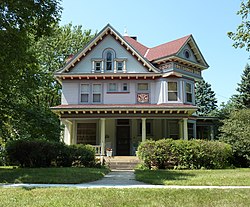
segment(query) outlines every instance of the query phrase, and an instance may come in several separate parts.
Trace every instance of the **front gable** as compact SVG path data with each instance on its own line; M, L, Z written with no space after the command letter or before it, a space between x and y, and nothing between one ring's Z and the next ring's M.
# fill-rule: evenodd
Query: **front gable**
M99 44L98 44L83 58L68 72L69 74L80 73L115 73L113 72L120 73L150 73L148 68L144 66L141 62L119 43L113 36L109 34L109 35L105 36ZM107 62L106 60L107 56L107 51L111 51L112 55L112 66L111 70L107 70L106 66ZM95 70L95 66L96 62L100 63L100 67L104 67L102 71L101 68L97 71ZM119 70L118 65L118 63L124 64L123 69Z
M191 34L190 37L188 39L179 50L176 54L176 56L181 58L187 61L189 61L197 64L204 68L204 69L209 67L204 58L198 47L198 46L195 41Z
M123 69L118 72L125 73L145 73L154 72L158 73L158 70L146 59L136 50L116 31L108 24L101 32L93 38L85 48L77 54L61 69L55 75L64 74L92 73L98 72L103 73L116 73L119 66L117 65L120 61L123 65ZM108 70L106 64L108 61L105 56L105 50L110 50L112 53L112 59L113 63L112 70ZM100 71L95 69L100 66Z

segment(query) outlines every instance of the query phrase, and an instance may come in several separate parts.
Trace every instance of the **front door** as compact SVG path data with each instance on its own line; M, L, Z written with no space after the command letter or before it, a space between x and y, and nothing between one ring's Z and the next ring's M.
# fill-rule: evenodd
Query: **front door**
M130 155L130 126L121 126L117 125L116 128L116 154L119 156L125 156Z

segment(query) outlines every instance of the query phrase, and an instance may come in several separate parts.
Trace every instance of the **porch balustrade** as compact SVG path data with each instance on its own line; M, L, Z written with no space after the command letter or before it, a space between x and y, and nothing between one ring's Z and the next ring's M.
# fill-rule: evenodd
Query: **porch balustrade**
M101 154L101 145L92 145L92 146L95 150L95 154L96 156L100 156Z

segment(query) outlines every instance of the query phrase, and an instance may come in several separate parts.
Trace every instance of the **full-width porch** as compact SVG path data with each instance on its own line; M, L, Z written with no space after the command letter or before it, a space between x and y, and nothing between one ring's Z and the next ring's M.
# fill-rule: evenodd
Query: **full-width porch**
M196 138L196 121L192 114L196 111L196 107L192 105L176 104L162 104L158 105L154 104L116 105L62 105L52 108L54 112L59 115L63 125L65 126L63 137L64 142L67 144L84 144L99 145L101 150L100 154L105 155L106 148L111 148L114 155L118 155L122 156L127 155L135 155L136 150L140 142L149 139L159 139L166 138L181 139Z

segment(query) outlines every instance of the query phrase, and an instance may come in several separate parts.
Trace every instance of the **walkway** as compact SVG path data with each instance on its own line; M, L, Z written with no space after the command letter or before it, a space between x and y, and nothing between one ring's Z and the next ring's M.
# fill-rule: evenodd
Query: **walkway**
M37 188L50 187L60 187L81 188L152 188L185 189L210 189L214 188L219 189L234 189L239 188L246 189L250 189L250 186L175 186L171 185L167 186L161 185L151 185L136 181L135 178L134 171L123 171L115 170L105 175L103 179L97 181L81 184L4 184L0 185L0 187L8 188L15 187Z

